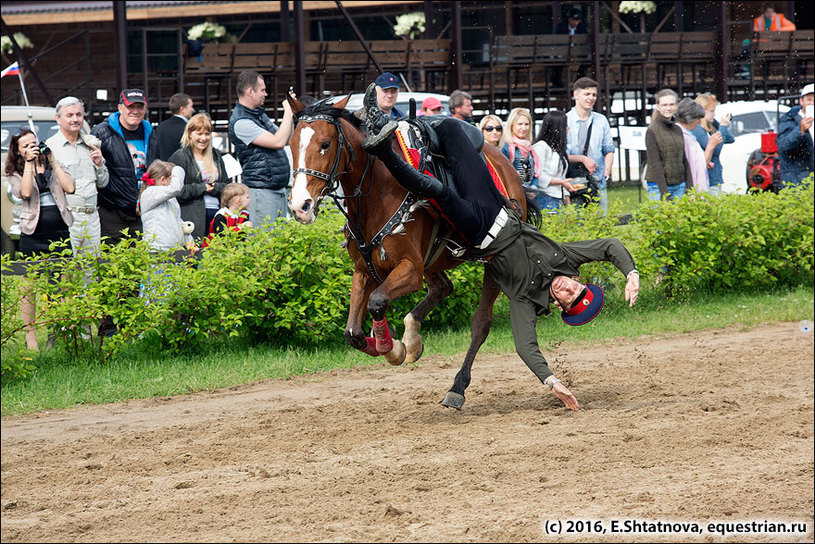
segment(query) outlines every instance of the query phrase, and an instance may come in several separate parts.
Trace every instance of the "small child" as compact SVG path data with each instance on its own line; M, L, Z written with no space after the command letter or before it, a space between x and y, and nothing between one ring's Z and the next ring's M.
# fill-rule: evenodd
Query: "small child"
M183 186L185 174L184 169L171 163L155 159L142 177L142 185L136 211L142 216L143 230L143 237L153 250L172 250L181 249L191 241L191 235L185 235L182 229L182 223L179 204L176 198L180 193Z
M216 214L209 226L207 239L202 243L202 247L206 247L208 240L227 229L231 229L239 232L245 228L252 227L247 210L250 200L248 186L241 183L231 183L226 185L221 195L221 207Z

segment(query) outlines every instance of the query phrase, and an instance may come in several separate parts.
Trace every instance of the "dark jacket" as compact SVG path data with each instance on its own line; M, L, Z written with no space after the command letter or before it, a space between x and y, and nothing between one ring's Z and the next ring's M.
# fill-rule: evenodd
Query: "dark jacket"
M287 187L290 177L290 166L284 149L270 149L250 144L246 144L238 138L234 130L235 123L241 119L247 119L273 134L277 132L278 128L267 115L262 107L251 109L237 103L230 118L228 131L231 140L235 147L236 154L243 169L241 181L250 188L279 190Z
M800 124L802 120L801 106L795 106L781 117L776 143L778 148L780 174L782 183L789 185L798 185L813 172L814 155L813 150L813 140L808 130L805 134L800 134Z
M159 124L156 128L156 133L158 145L158 160L168 161L170 156L181 147L181 138L186 127L187 121L175 115L174 115Z
M646 132L647 181L659 184L660 195L664 195L668 192L667 185L674 185L684 181L687 185L687 190L691 189L693 185L690 169L684 151L684 138L681 128L672 121L657 113L654 117Z
M560 22L557 27L556 34L569 34L569 29L568 20L566 19ZM585 22L581 21L575 29L575 34L586 34L587 32L586 26Z
M101 150L109 172L109 182L107 186L98 190L98 201L99 205L106 208L120 211L136 219L136 204L139 194L139 182L136 178L134 164L123 135L119 121L119 112L117 112L110 115L107 120L95 126L92 130L92 134L101 140ZM142 121L145 137L148 142L146 160L148 166L157 156L157 142L151 126L147 121Z
M494 253L493 257L485 266L485 271L499 286L509 299L511 323L517 353L542 382L552 373L539 349L535 327L538 315L551 315L550 283L559 275L571 277L578 276L580 266L588 262L607 261L612 263L626 276L636 268L633 258L623 244L619 240L612 238L572 242L560 244L545 236L530 224L521 222L514 213L509 213L510 220L481 256L473 249L472 254L476 259Z
M184 146L169 157L169 161L183 168L185 172L184 184L180 194L176 197L180 205L182 219L186 221L193 221L195 228L192 234L196 238L202 238L207 234L206 213L204 198L206 187L201 178L201 172L190 148ZM226 175L226 170L220 154L217 150L212 149L214 162L218 169L219 174L213 190L210 195L220 199L221 193L229 181Z

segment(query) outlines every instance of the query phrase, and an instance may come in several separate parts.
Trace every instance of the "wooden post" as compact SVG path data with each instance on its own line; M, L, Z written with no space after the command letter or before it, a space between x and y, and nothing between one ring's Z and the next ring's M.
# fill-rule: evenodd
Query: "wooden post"
M290 42L290 19L289 4L288 0L284 0L280 2L281 9L280 12L281 38L280 42Z
M727 3L720 0L718 7L718 16L716 38L718 49L718 55L716 55L716 94L720 102L724 102L728 101L728 64L730 56L731 43L729 24L727 17Z
M451 3L451 78L449 84L451 92L456 89L461 89L463 85L462 56L463 56L461 22L461 2L457 0Z
M600 35L599 22L600 14L599 3L595 2L592 3L591 22L591 45L592 67L592 78L596 80L598 79L600 72L599 43Z
M126 2L123 1L119 2L113 2L114 29L115 41L115 45L114 49L116 57L116 80L118 87L117 91L120 92L128 87L127 68L127 44L126 21Z
M305 42L307 38L305 30L303 7L303 0L294 0L294 31L295 53L296 81L296 95L303 96L306 92L306 77L305 54Z

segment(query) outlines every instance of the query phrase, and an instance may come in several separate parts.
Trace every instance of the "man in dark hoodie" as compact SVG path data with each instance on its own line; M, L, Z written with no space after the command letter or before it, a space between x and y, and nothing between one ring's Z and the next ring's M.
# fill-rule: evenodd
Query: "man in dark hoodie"
M101 140L101 150L109 172L109 182L106 188L99 189L98 198L101 235L108 238L108 242L117 242L127 237L136 239L136 231L141 231L142 227L136 208L142 176L148 166L157 156L157 141L150 123L144 120L147 108L144 91L137 89L126 89L121 92L117 112L113 113L103 122L93 128L92 134Z

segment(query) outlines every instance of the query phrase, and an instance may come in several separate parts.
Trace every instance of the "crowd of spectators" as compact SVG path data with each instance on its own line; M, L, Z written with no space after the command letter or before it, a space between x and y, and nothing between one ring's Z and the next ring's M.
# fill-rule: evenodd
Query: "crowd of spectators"
M212 144L214 125L207 113L195 113L192 97L181 92L172 96L168 105L172 116L154 128L146 118L148 103L142 89L122 90L117 110L88 133L84 128L84 103L75 97L63 97L54 110L59 131L42 144L32 132L24 130L12 136L5 168L15 194L23 200L20 247L23 256L47 251L52 241L69 240L74 253L95 250L101 242L114 243L141 234L155 250L206 247L214 233L257 226L272 228L275 219L286 216L291 165L285 149L294 127L292 110L287 101L282 102L284 114L279 127L265 112L266 85L263 76L248 70L237 76L237 100L227 129L241 168L241 184L229 175L222 155ZM556 214L584 186L591 185L601 208L607 210L607 186L616 154L608 119L594 109L600 84L583 76L572 84L573 107L568 111L549 110L543 118L534 139L534 114L524 108L513 108L505 120L490 112L477 123L486 144L496 146L514 164L529 195L540 208ZM717 98L710 94L681 99L672 89L656 92L654 113L646 133L647 187L650 200L682 198L689 189L720 193L722 181L721 149L734 141L727 116L716 119ZM813 172L813 88L811 83L802 90L798 105L785 114L780 123L777 142L782 182L789 185L799 184ZM388 119L405 116L396 106L400 86L398 77L386 71L375 80L378 106ZM472 96L461 89L451 93L448 103L450 117L474 125ZM22 311L28 347L36 349L34 294L24 297ZM443 104L433 96L422 102L420 115L444 115ZM100 334L110 335L115 329L110 322L100 325ZM189 222L189 235L181 226Z

